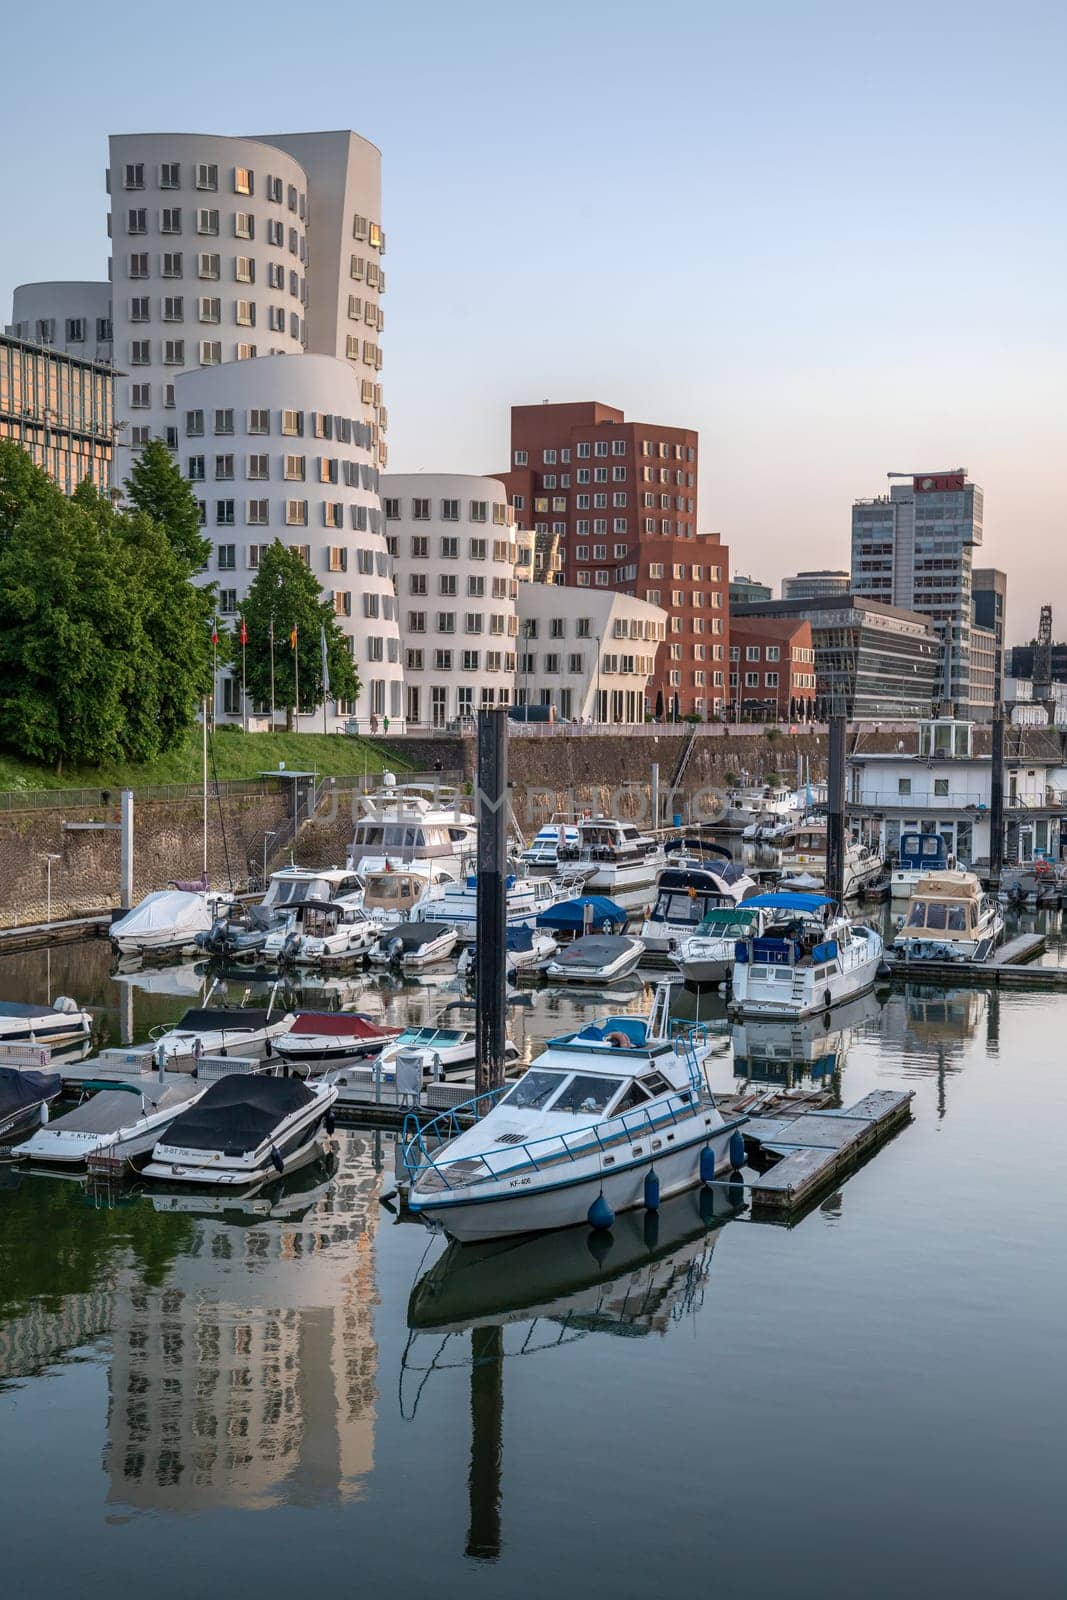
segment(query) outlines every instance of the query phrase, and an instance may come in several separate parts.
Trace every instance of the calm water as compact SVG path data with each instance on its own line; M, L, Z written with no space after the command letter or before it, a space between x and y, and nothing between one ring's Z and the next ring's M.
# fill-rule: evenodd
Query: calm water
M716 1000L699 999L721 1035L715 1081L732 1086L736 1067L772 1079L829 1080L846 1105L873 1087L912 1087L915 1122L795 1228L768 1226L682 1196L653 1224L626 1217L594 1249L585 1230L480 1253L452 1250L380 1205L393 1184L391 1137L344 1130L336 1170L308 1171L297 1188L239 1209L136 1193L96 1202L79 1183L0 1171L0 1479L5 1577L11 1594L109 1596L120 1586L158 1597L342 1589L498 1596L570 1595L1053 1596L1067 1587L1062 1521L1067 1402L1062 1350L1067 1311L1063 1259L1066 997L915 990L855 1006L828 1030L729 1029ZM65 992L92 1000L109 1041L141 1037L200 996L193 972L156 977L157 993L110 980L102 946L0 961L0 996L30 998ZM439 989L367 987L359 1004L393 1018L432 1016L452 995ZM514 1015L525 1052L578 1017L574 1001L546 997ZM694 1015L698 997L682 992L675 1009Z

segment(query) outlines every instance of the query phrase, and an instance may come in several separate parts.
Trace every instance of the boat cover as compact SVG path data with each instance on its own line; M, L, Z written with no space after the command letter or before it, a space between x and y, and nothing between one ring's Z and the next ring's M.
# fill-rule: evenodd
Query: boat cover
M351 1037L360 1039L393 1037L398 1029L381 1027L370 1019L359 1014L336 1012L301 1012L297 1016L287 1038L297 1035L310 1036Z
M24 1107L30 1107L55 1098L63 1087L61 1074L19 1070L14 1068L0 1068L0 1122Z
M582 931L586 906L592 907L592 922L594 927L602 927L608 921L616 927L625 928L628 918L628 911L606 897L597 895L586 895L558 903L539 914L536 919L537 926L564 931Z
M418 921L398 925L389 931L387 937L387 944L391 947L396 940L400 941L403 950L415 950L455 931L451 923L432 921Z
M0 1017L22 1018L35 1017L52 1020L58 1017L76 1021L79 1014L60 1011L46 1004L38 1004L8 1001L0 1001Z
M783 891L764 894L751 897L743 902L743 906L746 911L758 908L813 913L835 904L833 898L823 894L792 891Z
M52 1119L46 1131L49 1136L62 1132L111 1133L137 1122L144 1114L138 1097L130 1092L130 1086L120 1088L99 1090L65 1115Z
M575 941L555 958L558 964L562 966L577 964L596 966L607 966L613 964L624 954L633 950L635 942L630 938L622 936L589 935Z
M171 1124L164 1141L167 1146L195 1150L218 1150L230 1155L244 1154L263 1143L280 1123L309 1104L316 1096L301 1080L239 1074L218 1079L193 1106Z
M125 916L111 925L109 932L112 937L132 937L174 930L175 936L205 931L212 925L212 914L201 894L175 889L170 889L151 893Z
M238 1030L242 1031L258 1029L268 1025L268 1014L266 1009L236 1007L231 1009L223 1008L195 1008L188 1010L172 1031L201 1033L228 1030Z

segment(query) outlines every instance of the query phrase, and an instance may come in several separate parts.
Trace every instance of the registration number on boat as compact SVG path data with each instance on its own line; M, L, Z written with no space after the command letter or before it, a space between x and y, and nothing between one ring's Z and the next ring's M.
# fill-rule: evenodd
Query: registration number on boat
M509 1187L514 1188L524 1186L528 1186L532 1181L531 1177L527 1176L527 1177L510 1180Z

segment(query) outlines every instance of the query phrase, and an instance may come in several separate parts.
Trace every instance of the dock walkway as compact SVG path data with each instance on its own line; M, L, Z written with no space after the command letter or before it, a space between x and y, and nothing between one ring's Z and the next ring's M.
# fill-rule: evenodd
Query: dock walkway
M784 1221L845 1174L848 1169L910 1119L911 1091L874 1091L845 1110L807 1110L792 1116L752 1117L743 1129L746 1146L754 1155L774 1158L774 1164L751 1184L752 1213L774 1213Z
M930 980L941 982L965 981L1007 986L1060 989L1067 988L1067 966L1040 966L1035 961L1047 948L1044 936L1036 933L1023 933L1003 943L986 962L913 959L887 951L894 979L907 981Z

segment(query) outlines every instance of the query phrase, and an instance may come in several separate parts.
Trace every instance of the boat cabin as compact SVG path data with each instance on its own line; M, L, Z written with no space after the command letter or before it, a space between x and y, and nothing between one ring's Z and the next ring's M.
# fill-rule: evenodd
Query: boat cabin
M678 929L695 931L709 911L714 908L735 903L737 896L730 888L742 874L733 862L721 862L722 872L718 864L701 869L666 868L659 876L656 899L648 918L649 923L661 923Z
M282 911L295 909L307 902L327 903L343 899L355 899L362 896L363 880L357 873L348 870L335 868L320 870L290 867L273 873L261 905L268 910Z
M791 892L783 892L755 897L748 905L754 912L762 909L769 917L761 934L750 930L738 942L735 949L735 962L757 966L819 966L837 959L840 944L851 940L847 919L834 918L835 902L826 895ZM829 926L832 920L834 924L832 937Z
M613 861L637 860L658 849L656 842L650 835L642 834L635 825L608 818L598 817L581 821L578 826L579 841L577 846L565 846L558 850L558 859L562 862L575 859Z
M924 872L945 870L948 866L948 855L945 840L937 833L906 832L901 834L898 849L898 866L903 871Z
M418 871L409 866L395 867L388 865L382 869L368 871L365 876L363 905L368 912L393 913L406 917L418 901L430 890L436 887L443 888L454 881L450 873L444 870Z
M903 931L908 937L933 937L939 940L957 938L972 939L979 927L987 899L975 874L963 871L940 871L920 879L913 893Z

